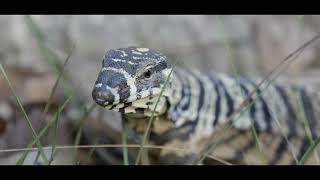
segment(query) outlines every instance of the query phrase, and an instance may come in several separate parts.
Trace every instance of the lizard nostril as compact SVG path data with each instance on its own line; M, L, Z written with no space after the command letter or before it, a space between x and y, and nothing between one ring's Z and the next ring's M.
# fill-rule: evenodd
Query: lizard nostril
M102 105L108 105L113 103L114 101L114 96L110 91L106 90L101 90L101 88L94 88L92 92L92 96L94 100L95 100L97 104Z

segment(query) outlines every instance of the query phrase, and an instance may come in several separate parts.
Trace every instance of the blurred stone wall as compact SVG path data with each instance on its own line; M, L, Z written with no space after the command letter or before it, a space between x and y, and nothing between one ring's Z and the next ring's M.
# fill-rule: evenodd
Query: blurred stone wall
M48 37L48 45L64 58L68 49L74 44L76 46L66 70L73 77L75 82L82 83L81 91L85 100L89 103L93 103L91 96L91 90L101 65L101 58L108 49L129 46L143 46L160 50L171 58L180 60L182 65L207 71L232 72L232 65L236 66L239 73L252 76L263 76L268 72L282 59L299 46L320 32L320 16L217 16L177 15L173 16L161 15L93 15L89 16L81 15L70 16L42 15L31 16ZM38 72L44 72L50 69L40 52L35 40L28 29L23 16L4 16L0 17L0 62L10 65L29 67ZM319 69L319 51L320 43L307 48L285 74L295 75Z

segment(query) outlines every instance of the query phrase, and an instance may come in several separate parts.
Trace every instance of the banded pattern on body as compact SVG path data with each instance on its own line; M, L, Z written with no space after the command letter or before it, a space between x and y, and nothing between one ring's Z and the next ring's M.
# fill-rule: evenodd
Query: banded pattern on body
M158 97L171 69L166 56L159 52L148 48L129 47L108 51L103 60L103 64L92 93L94 100L100 105L110 110L122 112L127 117L129 126L138 133L144 133L155 105L156 100L160 98L155 114L157 118L152 125L150 142L154 144L192 149L193 153L189 154L182 154L178 152L162 151L156 153L163 162L183 164L194 162L203 150L204 145L216 137L220 133L225 134L223 141L212 153L225 159L236 160L243 158L243 154L249 153L252 157L256 157L252 151L257 149L257 143L249 133L254 129L263 143L263 150L266 155L265 162L269 164L288 163L295 163L305 151L312 140L319 136L320 92L309 87L295 85L278 80L268 87L262 86L258 92L259 96L251 97L252 105L230 122L226 122L227 118L235 111L250 92L254 90L259 80L252 80L248 78L217 73L202 73L189 69L175 68L168 85L161 97ZM226 123L232 127L230 134L222 128ZM248 158L251 163L262 163L258 161Z
M265 146L264 150L273 156L266 161L271 164L284 163L281 159L285 160L286 163L295 163L294 158L300 159L307 148L311 143L310 140L319 137L319 127L320 103L318 93L309 88L290 84L284 81L277 81L267 87L262 86L258 91L259 95L252 98L252 104L229 123L232 128L239 133L237 136L231 137L227 132L223 132L228 142L237 144L240 146L229 146L229 150L225 150L227 142L218 149L216 155L222 154L223 157L229 159L239 159L240 152L244 154L258 148L251 130L253 126L257 132L259 137L262 136L262 141ZM176 70L176 84L172 85L173 89L172 97L169 97L170 106L169 113L169 117L173 122L176 129L187 125L191 126L190 131L191 136L199 141L210 137L215 134L219 137L218 133L222 125L225 125L225 121L239 106L249 93L255 89L257 83L261 80L251 80L248 78L217 73L201 74L194 74L184 70ZM225 154L230 151L235 152L227 158ZM310 128L310 137L308 137L308 128ZM288 143L290 143L294 149L290 149ZM240 145L242 141L247 141L247 143ZM264 137L269 135L269 139ZM284 159L283 156L289 156ZM240 135L245 133L246 136ZM251 136L248 136L248 131Z

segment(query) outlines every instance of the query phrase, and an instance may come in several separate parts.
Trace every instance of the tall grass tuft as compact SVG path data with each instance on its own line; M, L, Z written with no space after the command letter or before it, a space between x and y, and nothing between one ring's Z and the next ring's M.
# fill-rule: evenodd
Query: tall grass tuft
M0 69L3 76L7 82L9 87L17 102L25 118L30 129L32 133L33 139L34 139L38 149L41 154L41 156L46 163L48 163L48 160L45 154L44 153L42 145L39 139L38 140L38 136L34 129L30 120L21 102L19 97L17 96L5 71L1 63L0 65Z

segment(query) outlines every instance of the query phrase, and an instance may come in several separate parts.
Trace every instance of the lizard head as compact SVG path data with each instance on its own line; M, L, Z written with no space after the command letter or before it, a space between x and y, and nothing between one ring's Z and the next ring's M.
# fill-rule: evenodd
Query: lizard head
M99 73L92 92L92 97L96 103L110 110L122 112L126 114L129 113L137 113L137 111L149 109L153 106L162 89L171 70L172 69L168 66L167 57L158 51L147 48L131 47L126 48L121 48L107 51L107 52L103 58L101 71ZM162 95L166 95L164 91Z

